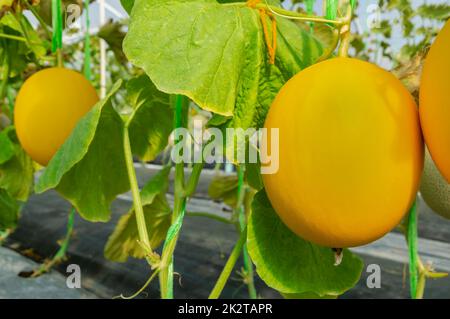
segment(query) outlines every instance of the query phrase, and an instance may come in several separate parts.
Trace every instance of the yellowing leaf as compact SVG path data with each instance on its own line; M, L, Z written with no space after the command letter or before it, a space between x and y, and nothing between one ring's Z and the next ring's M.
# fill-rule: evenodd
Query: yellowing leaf
M170 171L170 167L165 167L142 189L141 194L145 220L149 237L151 248L153 249L159 246L164 239L171 224L171 210L164 193L168 190L168 178ZM125 262L129 256L136 258L144 258L146 254L138 242L139 236L134 207L128 213L121 217L114 231L109 238L104 251L105 257L111 260L119 262Z

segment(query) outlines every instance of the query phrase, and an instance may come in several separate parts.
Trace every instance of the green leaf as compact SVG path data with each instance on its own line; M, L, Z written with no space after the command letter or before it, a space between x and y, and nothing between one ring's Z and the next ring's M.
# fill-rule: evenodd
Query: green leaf
M237 199L238 179L236 175L217 175L213 177L213 178L209 186L208 191L208 195L213 199L222 201L226 204L234 208L237 203Z
M131 16L130 27L124 42L124 52L132 63L144 69L158 89L166 93L186 95L203 109L225 116L234 116L227 126L244 128L262 126L268 109L274 97L285 82L300 70L314 62L322 54L322 48L319 42L307 32L289 20L277 18L278 28L276 64L270 66L258 10L250 8L244 3L236 3L220 4L213 0L203 0L189 1L177 0L166 2L151 0L136 0ZM165 26L171 26L171 32L162 32Z
M135 0L120 0L122 6L128 14L130 14L134 5Z
M54 156L40 178L36 186L36 192L41 193L47 190L54 188L75 207L82 217L91 221L108 221L110 217L110 205L117 195L129 191L129 185L123 149L123 121L114 109L112 103L112 98L121 86L122 82L118 80L107 97L95 105L93 109L82 118L75 128L70 136Z
M389 38L391 37L392 33L392 26L390 21L386 20L382 20L379 27L373 29L372 32L380 34L383 34L384 37Z
M10 229L11 228L15 228L17 224L19 210L19 206L16 200L4 189L0 188L0 230Z
M24 71L29 62L33 61L33 55L26 42L19 41L12 39L2 38L0 41L0 55L2 63L9 63L10 70L9 71L9 77L14 77ZM24 37L22 31L18 22L13 18L12 14L9 13L0 19L0 33L2 33L14 36ZM39 38L38 41L42 41Z
M213 113L211 118L209 119L207 123L207 127L219 127L227 123L231 118L232 117L227 117L214 113Z
M439 20L447 20L450 16L450 5L442 3L443 4L423 4L417 8L416 12L415 13L423 18Z
M334 253L330 248L318 246L302 239L290 231L282 222L272 207L264 190L257 193L253 201L252 210L248 223L248 240L247 244L250 255L256 266L257 272L266 284L284 294L300 294L307 293L314 294L320 297L328 295L338 296L354 286L359 280L363 266L362 261L348 250L344 250L343 262L338 266L334 266Z
M141 196L145 219L151 247L153 249L159 246L164 238L171 224L171 209L167 202L165 195L169 185L169 179L170 167L165 167L153 177L141 191ZM125 262L129 256L136 258L145 258L145 253L138 242L139 238L135 212L133 207L128 213L121 217L114 231L109 238L104 251L105 257L111 260L119 262Z
M154 160L159 153L167 146L170 134L171 134L173 125L173 110L170 106L170 96L157 90L146 74L141 76L131 79L127 84L128 99L134 110L129 127L131 145L133 154L139 156L141 160L146 161Z
M41 38L37 32L32 26L26 17L22 15L19 16L18 20L10 13L1 18L0 23L5 32L10 33L14 35L19 35L28 39L25 47L24 43L20 43L22 52L31 50L37 57L43 57L46 55L49 44ZM11 52L12 58L19 52ZM14 40L9 40L9 42L13 41L18 42Z
M246 167L245 171L245 175L247 183L253 188L258 191L262 189L264 187L261 175L261 167L259 162L257 163L245 163L245 167Z
M9 127L0 133L0 158L3 151L1 144L3 139L3 143L8 143L8 152L12 151L11 156L5 161L0 161L0 188L7 190L10 195L17 200L25 202L29 197L34 179L34 174L33 163L30 157L25 152L20 145L15 134L15 131L13 127Z
M8 130L4 130L0 132L0 164L2 164L11 159L14 155L14 145L10 139L8 135Z

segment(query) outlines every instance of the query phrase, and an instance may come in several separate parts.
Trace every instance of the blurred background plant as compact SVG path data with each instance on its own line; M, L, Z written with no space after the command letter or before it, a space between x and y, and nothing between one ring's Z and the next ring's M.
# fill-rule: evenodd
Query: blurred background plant
M402 64L407 64L411 58L425 51L432 41L444 23L450 16L450 2L446 0L358 0L354 12L355 18L352 25L352 35L350 55L365 60L370 61L389 69L397 67ZM309 6L320 15L322 11L322 1L306 0L288 0L282 2L286 7L298 11L307 12Z

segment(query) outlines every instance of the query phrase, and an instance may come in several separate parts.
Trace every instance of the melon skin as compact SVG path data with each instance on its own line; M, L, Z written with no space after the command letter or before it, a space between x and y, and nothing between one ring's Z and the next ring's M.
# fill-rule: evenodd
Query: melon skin
M424 171L422 177L420 188L420 192L424 201L434 212L447 219L450 219L450 185L443 177L433 161L427 149L426 151L425 158Z

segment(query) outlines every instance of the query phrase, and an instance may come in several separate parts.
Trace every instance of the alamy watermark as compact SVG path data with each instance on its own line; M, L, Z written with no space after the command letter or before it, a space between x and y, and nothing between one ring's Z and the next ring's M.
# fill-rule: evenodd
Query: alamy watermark
M380 265L376 264L369 264L367 267L366 272L370 273L367 278L366 281L366 286L370 289L377 288L377 289L381 288L381 269Z
M67 266L66 272L68 275L66 279L66 286L70 289L80 289L81 287L81 269L79 265L75 264L71 264Z

